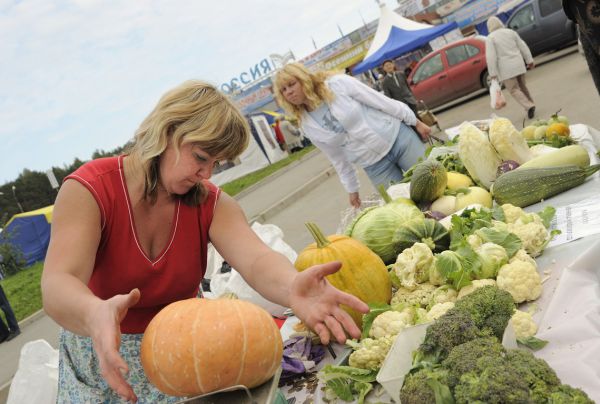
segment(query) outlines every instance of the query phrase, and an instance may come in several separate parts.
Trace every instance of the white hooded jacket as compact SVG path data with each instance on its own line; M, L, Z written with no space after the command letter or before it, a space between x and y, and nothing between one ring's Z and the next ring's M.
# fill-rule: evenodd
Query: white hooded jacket
M304 111L301 117L301 126L306 136L321 150L326 154L336 170L343 186L348 193L358 192L359 183L354 163L362 167L367 167L379 161L389 152L395 141L402 121L408 125L415 126L417 118L406 104L387 97L355 79L346 75L341 74L332 76L326 80L326 84L334 95L334 99L328 106L332 114L344 128L345 132L341 134L337 134L322 127L308 112Z

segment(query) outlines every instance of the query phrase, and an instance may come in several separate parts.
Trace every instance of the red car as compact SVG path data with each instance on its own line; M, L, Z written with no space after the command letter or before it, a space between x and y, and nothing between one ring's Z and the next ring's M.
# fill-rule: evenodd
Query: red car
M423 100L428 107L435 107L480 89L489 87L489 83L485 53L485 38L481 36L474 36L457 41L447 45L442 48L432 52L421 59L413 69L408 78L408 82L417 100Z

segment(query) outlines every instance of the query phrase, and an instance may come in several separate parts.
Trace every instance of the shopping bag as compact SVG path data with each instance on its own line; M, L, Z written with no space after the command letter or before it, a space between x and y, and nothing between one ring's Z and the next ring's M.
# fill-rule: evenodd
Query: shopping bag
M491 108L498 110L506 106L506 101L503 95L499 82L496 80L492 80L490 86Z

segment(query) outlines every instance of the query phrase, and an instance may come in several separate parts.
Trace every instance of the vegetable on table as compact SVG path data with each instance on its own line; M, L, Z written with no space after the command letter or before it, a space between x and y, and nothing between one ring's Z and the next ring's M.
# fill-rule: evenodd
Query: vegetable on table
M430 207L431 211L436 211L442 213L444 217L450 215L455 212L456 201L456 197L451 195L443 195L437 199L432 203Z
M498 272L496 280L497 286L501 289L509 292L516 303L535 300L540 297L542 290L541 278L535 266L525 261L516 260L510 263L503 265Z
M455 211L463 209L470 205L478 204L488 208L491 208L493 204L492 199L492 195L485 189L477 186L473 186L465 189L461 189L457 191L456 198Z
M415 168L410 183L410 196L412 200L418 203L421 202L431 202L442 196L447 184L447 174L446 170L442 164L436 160L429 159L419 163Z
M570 145L559 149L555 149L536 157L521 165L519 169L532 168L538 168L557 167L573 165L583 168L590 166L590 160L589 155L586 149L579 145Z
M397 228L401 225L414 219L423 219L424 215L417 207L401 202L393 202L386 193L381 194L386 202L383 206L371 207L362 211L346 229L345 234L359 241L365 245L380 257L387 264L394 262L398 253L392 243L392 239Z
M448 232L444 226L434 219L423 219L421 220L412 220L400 225L392 237L392 243L394 250L400 253L406 249L411 247L416 243L423 243L432 251L437 252L447 250L450 241Z
M496 118L491 121L489 132L489 138L491 143L499 155L501 159L505 161L510 160L522 164L531 159L531 155L528 144L523 136L514 126L511 121L505 118Z
M194 396L237 385L243 385L250 388L260 385L272 377L281 364L283 345L279 330L269 313L260 307L247 301L228 299L202 299L192 298L168 304L150 322L143 336L140 351L141 360L144 371L151 383L164 393L175 396ZM208 324L219 324L218 329L205 326Z
M584 183L586 178L600 169L600 164L596 164L583 169L576 166L553 167L543 168L521 168L506 173L497 178L492 188L492 194L495 201L499 204L509 203L519 207L525 207L546 199L550 197L573 188Z
M454 172L448 171L447 174L447 189L452 190L457 190L461 188L467 188L473 185L473 182L470 177L461 173Z
M341 235L331 235L326 238L315 223L307 223L306 225L315 241L305 248L298 256L294 265L298 271L302 271L312 266L333 261L340 261L343 267L337 272L326 277L334 287L357 297L366 303L389 303L391 296L391 283L386 267L381 258L360 242L352 238ZM360 329L362 322L362 314L346 307L346 309Z
M419 283L423 283L429 280L430 268L435 265L435 260L432 252L429 246L425 243L417 242L408 248L404 249L398 256L395 264L390 265L393 273L394 279L398 281L400 285L408 289L413 290L417 288Z
M468 121L460 125L459 145L458 143L459 155L471 178L476 182L480 184L488 190L496 178L497 170L502 161L494 149L484 132Z
M357 399L358 404L363 404L365 396L373 389L372 383L375 382L378 370L364 369L348 366L342 366L326 365L318 374L318 378L325 386L325 395L330 399L337 397L345 401L350 402Z

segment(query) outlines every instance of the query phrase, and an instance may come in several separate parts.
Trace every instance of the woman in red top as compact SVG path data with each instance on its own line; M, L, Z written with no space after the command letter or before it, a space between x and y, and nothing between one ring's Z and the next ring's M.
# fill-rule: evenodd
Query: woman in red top
M110 402L120 399L144 402L172 402L178 398L164 396L148 382L139 363L139 347L146 325L160 309L171 302L196 296L206 266L208 241L258 291L269 300L292 308L296 315L317 332L325 344L332 336L342 343L346 338L344 328L353 337L359 337L360 331L339 305L344 304L363 312L369 311L363 302L332 287L324 278L339 269L339 263L321 264L299 274L284 256L272 250L259 239L248 225L246 217L237 202L208 181L216 161L236 158L247 146L249 139L247 122L228 99L211 86L200 81L188 81L164 95L137 131L134 143L128 155L91 161L66 178L61 188L54 207L51 239L43 271L42 288L45 311L61 325L58 402Z

